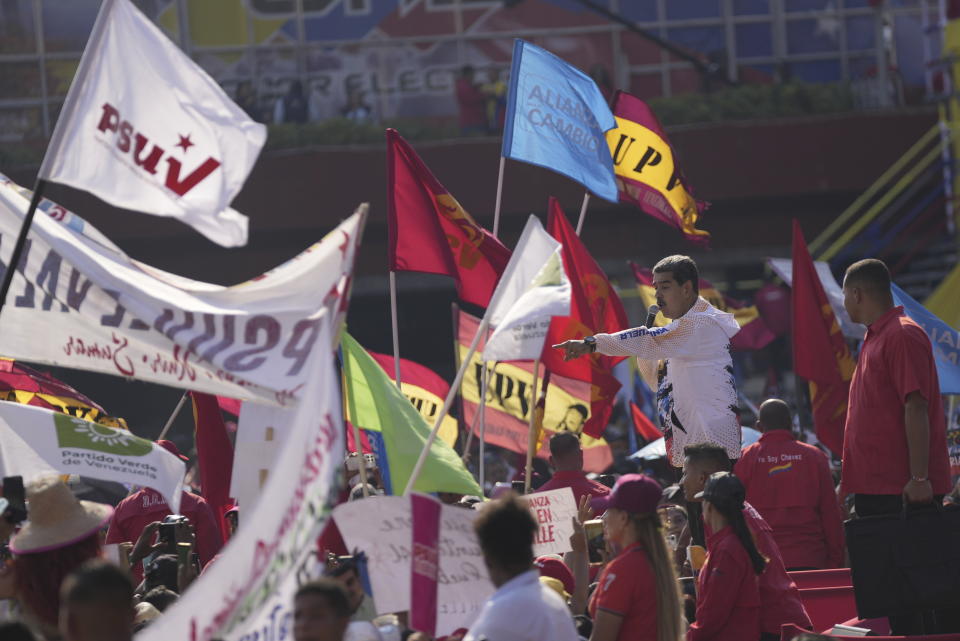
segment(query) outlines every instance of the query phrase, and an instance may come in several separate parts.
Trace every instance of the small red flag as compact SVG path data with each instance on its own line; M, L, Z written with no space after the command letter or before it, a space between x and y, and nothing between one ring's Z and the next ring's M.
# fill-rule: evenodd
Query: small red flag
M794 218L793 225L792 269L793 351L795 373L809 382L814 422L818 439L833 452L841 453L849 390L849 386L856 364L851 355L806 245L798 222Z
M195 424L195 441L197 450L202 492L214 513L224 541L228 540L228 531L224 513L235 503L229 497L234 453L216 396L191 391L193 403Z
M591 383L591 399L590 416L583 428L583 433L598 438L602 435L611 415L616 394L620 388L620 384L611 372L614 365L625 358L597 354L564 362L561 350L553 349L552 345L602 332L615 332L628 328L626 314L619 298L605 275L579 238L556 200L549 198L548 232L562 244L562 255L564 267L571 285L571 315L566 317L553 317L542 354L542 363L554 374Z
M478 225L434 176L409 144L394 129L387 129L389 268L393 271L413 271L446 275L455 279L459 299L483 307L487 306L501 274L509 261L510 251L491 234Z
M663 437L663 433L658 429L642 411L640 407L635 402L630 401L631 414L634 427L637 433L648 442L656 440Z

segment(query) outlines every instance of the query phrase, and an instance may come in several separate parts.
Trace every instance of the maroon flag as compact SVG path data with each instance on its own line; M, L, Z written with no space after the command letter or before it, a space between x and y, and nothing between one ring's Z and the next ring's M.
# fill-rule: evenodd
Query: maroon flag
M389 264L391 271L412 271L446 275L455 279L459 299L485 308L510 257L510 251L488 232L478 225L433 175L409 144L394 129L387 129Z
M202 491L204 496L214 513L224 541L228 539L228 531L224 513L233 503L229 496L234 453L216 396L191 391L193 403L195 424L195 438Z

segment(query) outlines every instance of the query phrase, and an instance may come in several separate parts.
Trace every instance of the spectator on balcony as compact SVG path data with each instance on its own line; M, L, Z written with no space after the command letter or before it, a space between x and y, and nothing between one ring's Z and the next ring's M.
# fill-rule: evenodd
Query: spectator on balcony
M363 101L363 92L356 90L351 90L348 96L347 103L341 111L343 117L357 124L363 124L372 122L372 109Z
M308 104L301 80L293 80L290 85L286 94L281 98L277 102L274 109L274 123L293 123L302 124L307 122L308 118Z
M817 448L797 441L792 432L792 415L786 403L778 399L769 399L760 406L757 427L763 434L759 441L744 449L741 459L736 463L735 472L746 488L746 497L773 529L773 535L788 570L804 570L842 567L844 552L841 514L827 457Z
M459 111L459 121L461 136L485 135L488 131L487 106L487 97L475 81L475 69L470 65L466 65L462 69L456 83L456 95Z
M264 120L262 111L259 106L256 94L250 81L242 81L237 87L235 97L236 104L253 120L259 122L263 122Z

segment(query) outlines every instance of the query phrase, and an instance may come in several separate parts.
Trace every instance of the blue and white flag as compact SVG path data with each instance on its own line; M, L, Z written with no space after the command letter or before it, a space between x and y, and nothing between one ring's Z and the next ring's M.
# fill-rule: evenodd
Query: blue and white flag
M514 48L502 150L502 156L554 170L579 182L594 194L611 202L618 202L618 194L610 152L604 133L616 127L616 121L599 88L589 76L547 51L517 38Z
M903 307L906 314L926 331L932 343L941 392L943 394L960 394L960 334L906 293L894 283L891 287L895 304Z

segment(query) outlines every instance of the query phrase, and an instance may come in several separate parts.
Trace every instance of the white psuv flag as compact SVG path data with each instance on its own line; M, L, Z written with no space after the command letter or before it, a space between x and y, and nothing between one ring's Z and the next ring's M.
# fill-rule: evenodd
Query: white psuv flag
M529 360L539 358L552 317L570 315L571 287L563 266L561 252L563 246L545 231L536 216L531 215L495 291L487 312L490 325L496 329L487 341L482 354L483 360Z
M128 0L104 0L54 131L38 177L85 190L116 206L180 220L222 246L241 246L247 243L248 219L229 207L248 175L266 138L266 127L251 120L206 73L163 34Z

